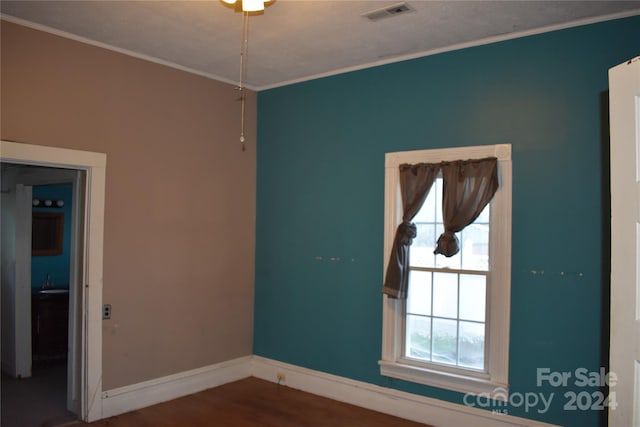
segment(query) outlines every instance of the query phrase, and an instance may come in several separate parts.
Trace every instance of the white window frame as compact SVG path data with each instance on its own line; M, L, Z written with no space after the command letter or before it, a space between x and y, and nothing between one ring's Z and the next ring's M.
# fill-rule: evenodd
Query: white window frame
M402 220L402 204L400 192L399 165L406 163L411 164L498 157L499 187L491 202L489 247L490 261L486 304L487 326L485 340L487 372L480 373L473 370L430 363L417 363L403 358L405 301L383 295L383 322L382 357L379 362L381 375L465 393L489 395L496 400L508 401L509 332L510 318L512 182L511 144L433 149L386 153L385 158L385 211L384 254L385 276L396 229Z

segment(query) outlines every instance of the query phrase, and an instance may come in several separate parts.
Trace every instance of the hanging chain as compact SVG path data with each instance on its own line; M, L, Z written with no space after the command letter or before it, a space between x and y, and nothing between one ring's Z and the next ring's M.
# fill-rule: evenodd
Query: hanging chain
M248 56L248 36L249 12L243 12L243 18L242 39L240 57L240 73L238 89L240 93L241 110L240 139L242 151L246 150L244 131L245 131L245 115L246 93L245 83L246 77L246 72Z

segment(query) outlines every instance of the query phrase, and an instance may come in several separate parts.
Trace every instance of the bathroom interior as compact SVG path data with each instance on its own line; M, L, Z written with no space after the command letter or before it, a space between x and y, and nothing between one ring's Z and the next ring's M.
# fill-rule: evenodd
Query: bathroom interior
M71 184L59 184L37 186L33 186L31 279L32 357L32 367L36 369L52 364L59 364L65 362L67 357L70 260L71 197L72 193Z
M6 368L3 351L1 398L1 425L6 427L17 426L38 426L74 420L76 416L67 410L67 373L70 287L71 261L71 242L73 194L72 182L32 186L31 229L31 288L30 297L31 319L30 336L21 339L30 339L31 347L30 371L23 375ZM3 327L3 346L8 331ZM3 280L3 300L6 294L6 286ZM7 301L3 301L3 311L7 308ZM12 190L3 188L3 192ZM3 208L3 216L7 213Z

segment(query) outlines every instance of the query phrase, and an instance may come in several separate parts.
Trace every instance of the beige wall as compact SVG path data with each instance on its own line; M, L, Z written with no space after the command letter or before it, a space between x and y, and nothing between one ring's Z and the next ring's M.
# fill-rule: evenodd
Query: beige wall
M252 353L256 154L255 149L255 93L251 93L248 107L247 152L239 150L239 106L233 86L3 21L1 31L1 139L107 153L103 302L113 304L113 318L103 323L103 386L105 390L215 363Z

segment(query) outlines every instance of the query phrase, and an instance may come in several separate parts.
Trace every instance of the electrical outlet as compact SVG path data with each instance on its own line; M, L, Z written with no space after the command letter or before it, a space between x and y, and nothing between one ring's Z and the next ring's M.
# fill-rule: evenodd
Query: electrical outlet
M286 375L284 373L280 372L278 372L277 375L278 384L279 384L286 381Z
M103 307L103 320L107 320L111 318L112 311L112 307L111 304L104 304Z

